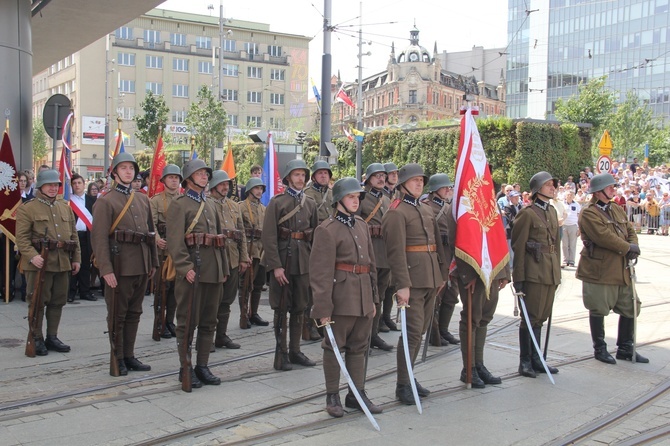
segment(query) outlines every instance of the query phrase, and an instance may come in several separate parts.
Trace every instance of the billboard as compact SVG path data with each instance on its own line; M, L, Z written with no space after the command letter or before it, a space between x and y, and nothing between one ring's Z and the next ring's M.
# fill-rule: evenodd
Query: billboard
M105 121L104 117L97 117L83 116L81 125L82 133L82 144L104 146L105 138Z

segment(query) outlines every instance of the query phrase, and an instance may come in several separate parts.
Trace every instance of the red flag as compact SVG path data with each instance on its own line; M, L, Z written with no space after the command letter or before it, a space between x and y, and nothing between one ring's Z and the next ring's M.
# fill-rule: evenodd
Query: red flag
M151 167L148 189L148 196L152 197L164 190L164 185L160 180L162 176L162 172L166 165L167 164L162 137L162 133L160 132L157 140Z
M9 136L7 131L5 131L0 149L0 189L0 229L11 241L15 242L16 218L16 212L18 207L21 203L21 193L18 184L18 175Z
M343 89L341 86L338 92L335 97L335 100L346 104L351 107L354 107L354 103L351 99Z
M454 191L454 199L452 209L456 223L455 255L473 267L485 285L488 296L493 279L509 261L509 255L504 228L496 201L492 178L478 130L470 108L468 107L461 121L461 130Z

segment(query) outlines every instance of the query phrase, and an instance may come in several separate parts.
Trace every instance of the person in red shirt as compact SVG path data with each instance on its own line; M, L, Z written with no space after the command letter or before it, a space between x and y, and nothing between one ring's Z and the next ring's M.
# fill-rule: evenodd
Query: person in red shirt
M626 209L626 197L624 197L622 192L621 190L617 190L616 194L613 200L614 202L623 208Z

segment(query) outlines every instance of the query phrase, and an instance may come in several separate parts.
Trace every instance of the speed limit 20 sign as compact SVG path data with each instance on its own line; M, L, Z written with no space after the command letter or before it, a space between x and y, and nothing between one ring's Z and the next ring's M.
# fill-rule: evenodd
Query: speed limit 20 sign
M598 159L596 165L596 169L597 173L610 173L612 165L611 159L607 156L602 155Z

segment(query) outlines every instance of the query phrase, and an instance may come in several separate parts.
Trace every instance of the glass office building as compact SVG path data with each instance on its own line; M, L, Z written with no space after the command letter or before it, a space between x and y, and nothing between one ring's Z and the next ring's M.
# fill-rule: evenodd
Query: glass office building
M621 101L625 98L627 91L632 90L653 109L655 114L667 120L670 110L670 0L509 0L508 11L507 90L507 117L516 118L554 119L555 104L558 98L568 98L578 93L578 85L595 77L607 76L607 87L617 92Z

